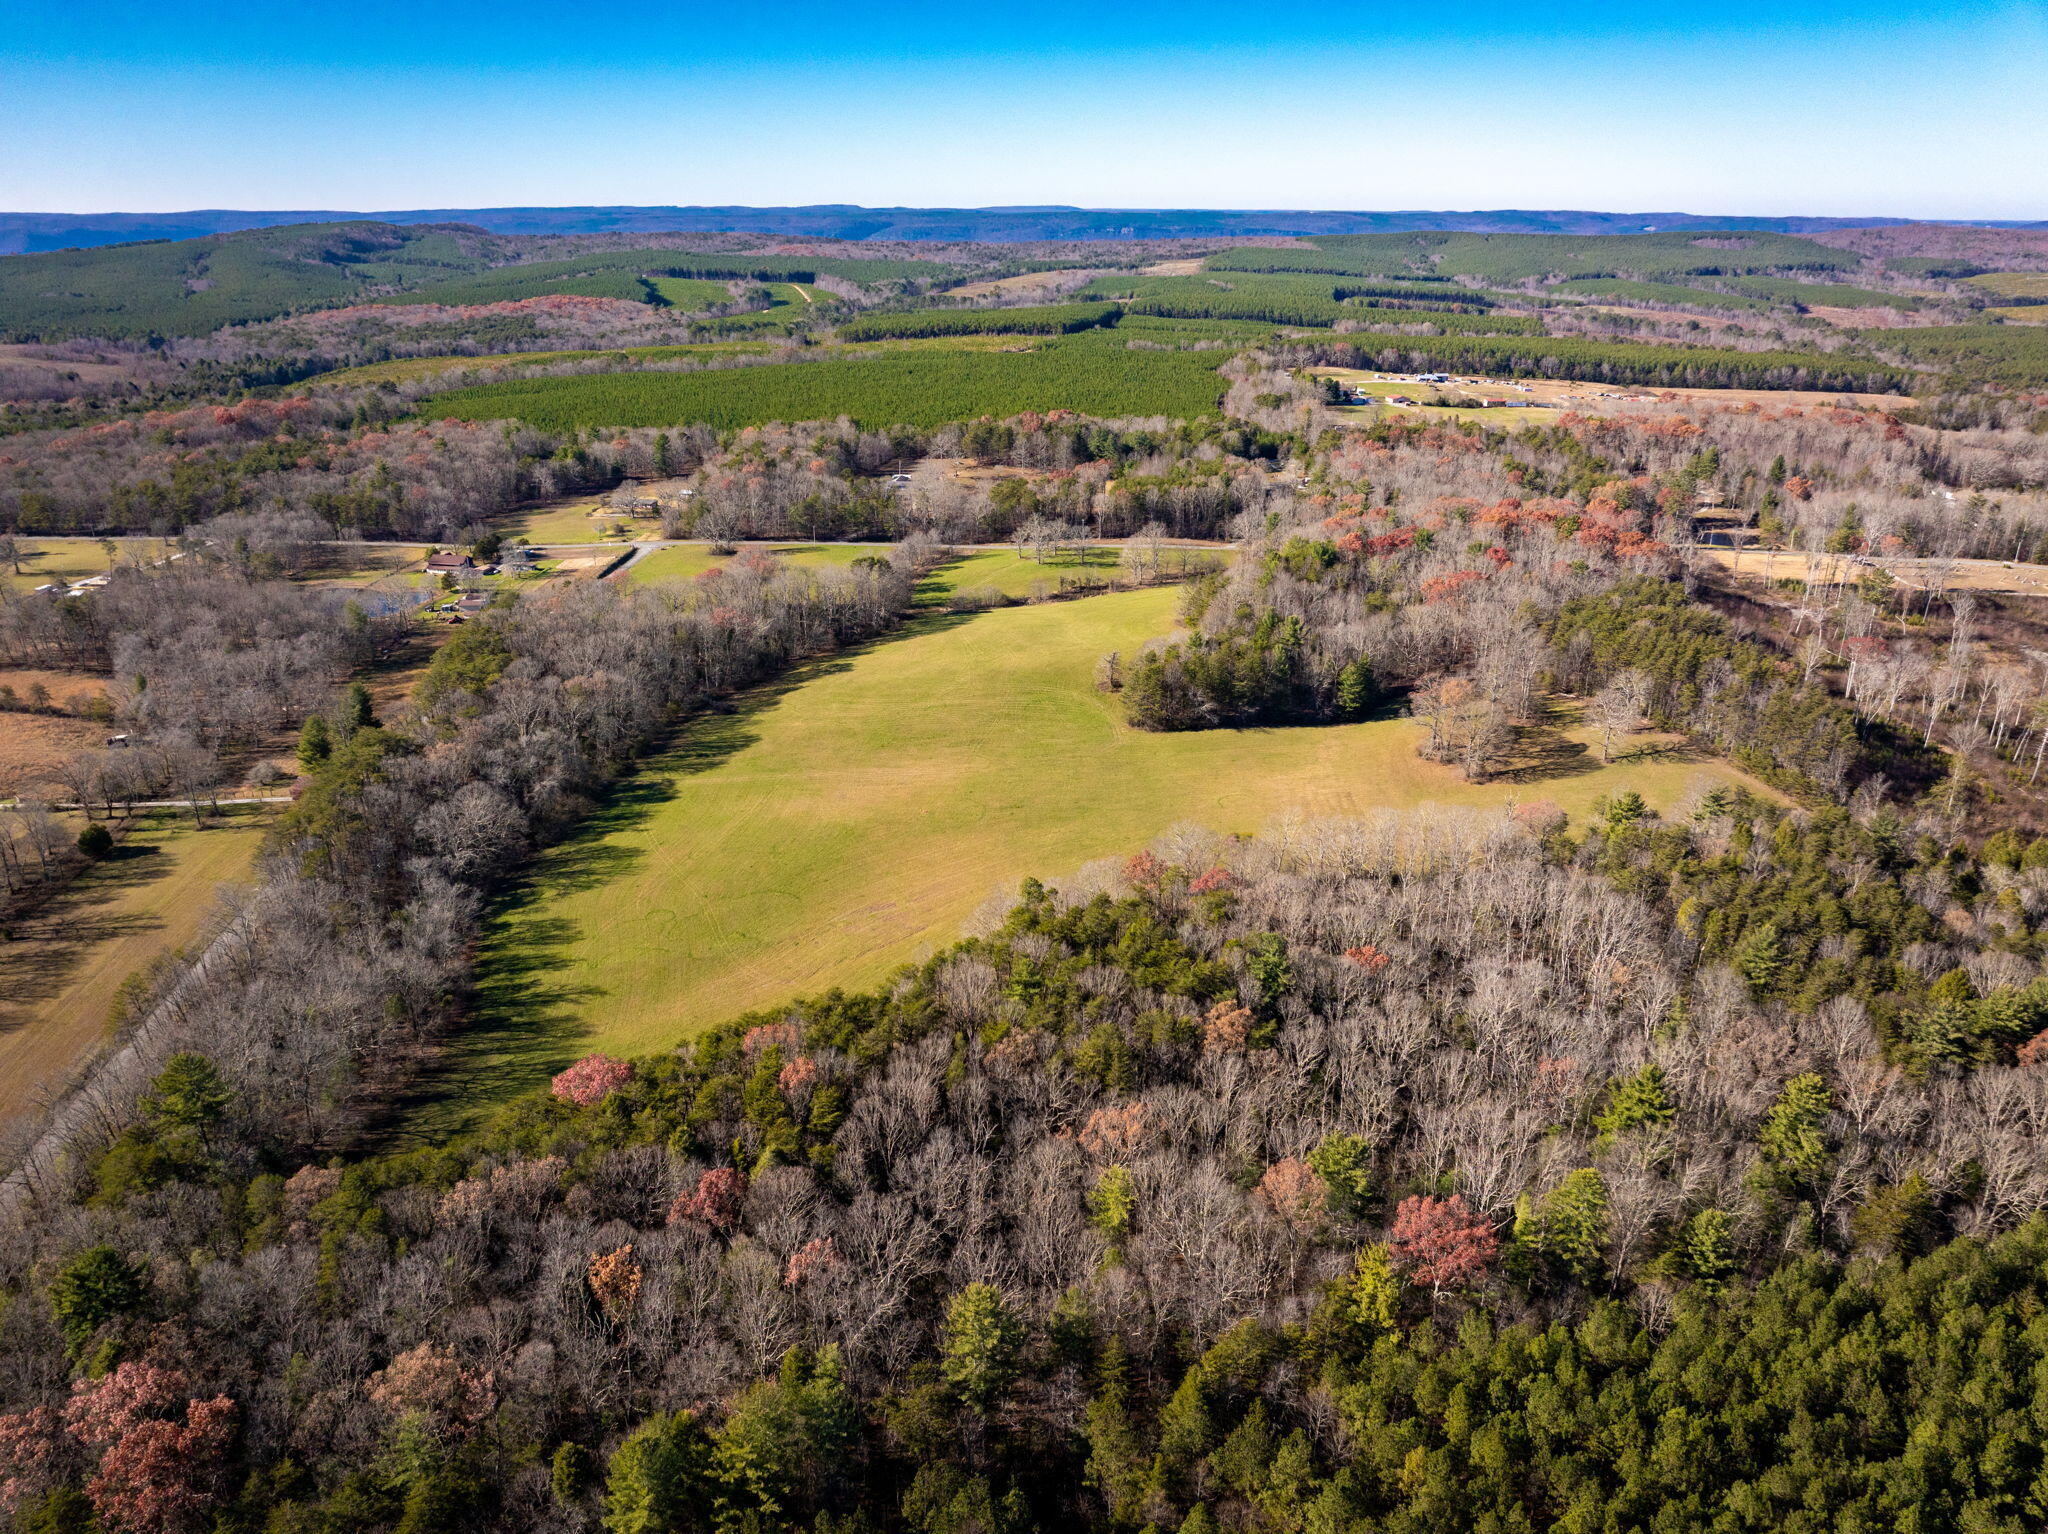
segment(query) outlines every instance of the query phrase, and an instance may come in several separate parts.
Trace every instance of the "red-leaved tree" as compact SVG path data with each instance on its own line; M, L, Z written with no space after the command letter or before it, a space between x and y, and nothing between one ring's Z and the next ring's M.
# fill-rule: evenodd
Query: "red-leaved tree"
M75 1439L100 1453L96 1471L85 1487L87 1497L103 1524L128 1534L175 1534L192 1526L216 1499L219 1468L234 1437L235 1402L224 1395L205 1400L187 1397L188 1378L180 1371L133 1359L97 1381L78 1381L65 1411L65 1424Z
M784 1281L785 1287L796 1288L814 1273L828 1272L841 1266L834 1239L829 1236L813 1238L791 1254L786 1263Z
M1447 1197L1410 1196L1398 1206L1389 1241L1396 1265L1408 1272L1410 1282L1441 1294L1445 1289L1477 1282L1489 1273L1499 1253L1499 1239L1491 1224L1471 1211L1460 1194Z
M631 1067L627 1062L600 1053L585 1057L552 1079L552 1092L555 1097L582 1106L592 1106L623 1085L631 1077Z
M47 1491L52 1483L50 1472L60 1449L58 1438L61 1422L57 1412L45 1405L0 1416L0 1512L13 1513L31 1498Z
M724 1233L736 1228L740 1219L746 1187L744 1175L734 1168L720 1167L710 1169L701 1174L693 1190L678 1195L668 1212L668 1224L673 1225L686 1221L702 1225L717 1233Z

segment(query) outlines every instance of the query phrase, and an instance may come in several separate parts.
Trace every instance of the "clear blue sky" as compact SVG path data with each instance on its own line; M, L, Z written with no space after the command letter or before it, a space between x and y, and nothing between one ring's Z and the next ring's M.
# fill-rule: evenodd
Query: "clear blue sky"
M356 0L332 6L280 0L0 0L0 209L61 211L690 203L1065 204L1138 207L1522 208L2048 218L2048 3L1675 0L1663 5L1352 0L1348 3L1137 3L664 5L603 0Z

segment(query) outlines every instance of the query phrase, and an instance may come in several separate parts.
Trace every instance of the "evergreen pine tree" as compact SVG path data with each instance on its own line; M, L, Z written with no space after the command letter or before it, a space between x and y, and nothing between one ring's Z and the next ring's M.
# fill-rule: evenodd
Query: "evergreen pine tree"
M1718 1294L1736 1269L1731 1231L1732 1223L1726 1212L1708 1208L1696 1214L1686 1225L1681 1260L1684 1271L1700 1290L1709 1294Z
M1358 1321L1369 1333L1376 1335L1395 1330L1398 1320L1398 1304L1402 1285L1393 1268L1389 1246L1383 1242L1364 1247L1359 1253L1353 1279L1353 1309Z
M1824 1080L1818 1074L1808 1073L1792 1078L1767 1114L1760 1132L1760 1145L1767 1161L1783 1172L1798 1176L1810 1176L1824 1164L1830 1151L1823 1132L1826 1119L1832 1107L1832 1096Z
M1376 681L1368 658L1361 656L1343 667L1339 674L1336 692L1336 705L1339 715L1348 718L1356 718L1366 712L1376 700L1378 690Z
M612 1457L608 1469L604 1526L608 1534L669 1534L673 1531L701 1527L708 1512L711 1471L711 1443L690 1411L652 1416L624 1440Z
M1607 1107L1593 1120L1602 1144L1609 1142L1617 1135L1640 1126L1668 1124L1676 1115L1665 1089L1665 1076L1661 1067L1652 1061L1634 1075L1617 1080L1612 1087Z
M942 1376L963 1402L978 1410L986 1411L1016 1377L1018 1353L1023 1340L1023 1325L1003 1293L993 1285L978 1282L957 1293L948 1306L942 1345Z
M316 770L328 760L332 753L332 742L326 719L321 714L308 715L303 725L297 749L297 758L303 768L310 772Z
M336 732L340 741L345 742L361 729L377 727L378 722L374 712L371 696L365 684L360 681L353 681L345 692L339 712Z
M1572 1275L1588 1280L1598 1268L1607 1240L1608 1191L1603 1176L1594 1168L1583 1168L1570 1173L1543 1201L1536 1219L1536 1240L1542 1251Z

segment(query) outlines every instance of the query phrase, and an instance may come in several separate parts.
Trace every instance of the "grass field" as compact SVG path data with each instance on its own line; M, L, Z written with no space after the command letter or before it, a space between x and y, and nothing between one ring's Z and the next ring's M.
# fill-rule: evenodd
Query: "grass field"
M99 539L81 537L46 539L23 538L18 540L20 574L12 564L0 566L0 573L16 589L29 590L46 583L71 581L108 572L108 556ZM170 545L163 540L144 537L125 537L112 540L118 545L117 559L160 559L170 551Z
M672 307L687 312L700 310L732 301L728 283L709 279L668 277L647 278L648 285Z
M115 857L89 871L50 905L17 926L15 940L0 943L0 1118L10 1117L57 1086L102 1039L121 983L159 956L197 937L222 885L248 878L268 820L264 811L239 810L225 823L199 832L184 815L157 814L124 839Z
M2048 273L2030 272L1985 273L1967 280L1969 285L1979 288L1996 297L2015 300L2022 299L2048 300Z
M1044 341L1028 350L995 351L948 347L695 373L633 373L506 381L455 391L422 406L425 414L480 421L518 418L548 430L669 425L700 421L722 429L849 416L864 427L931 426L977 417L1062 408L1099 416L1162 415L1188 417L1212 412L1222 391L1215 353L1129 350L1100 338L1114 333L1101 332Z
M393 579L402 579L421 570L431 547L417 544L394 544L383 547L337 545L332 550L332 562L314 571L310 579L316 584L362 588Z
M692 578L707 570L729 564L734 556L712 554L709 544L699 543L673 546L655 550L634 563L625 574L628 579L638 583ZM885 546L839 543L784 543L747 545L748 549L761 551L794 565L846 565L863 556L886 556L889 551Z
M576 497L543 505L519 509L494 522L495 527L509 537L518 536L535 545L596 543L606 541L599 530L617 525L626 527L628 538L653 535L658 529L658 519L611 513L593 517L590 512L608 507L606 496L594 495Z
M974 550L942 565L919 584L919 600L926 605L942 604L953 592L988 587L1011 599L1025 599L1041 582L1056 591L1062 577L1089 574L1112 577L1119 568L1119 549L1100 545L1042 563L1009 548ZM687 579L728 562L733 556L712 555L708 543L669 546L649 553L629 568L627 577L636 582ZM746 546L798 565L846 565L863 556L887 556L888 547L869 544L815 543L750 544ZM1229 558L1229 549L1200 550L1211 558Z
M1414 755L1420 726L1403 718L1328 728L1145 734L1125 727L1117 701L1092 686L1100 654L1133 649L1170 627L1179 593L1156 588L960 617L931 617L855 653L823 660L745 698L736 712L699 721L538 863L529 882L490 922L480 970L482 1016L422 1124L463 1114L532 1085L594 1047L630 1054L663 1047L716 1020L831 986L862 986L951 939L978 905L1032 873L1055 878L1096 859L1125 856L1178 823L1252 832L1297 810L1327 816L1431 802L1478 806L1544 798L1581 813L1599 796L1632 787L1664 806L1715 765L1665 755L1602 767L1572 740L1552 743L1560 765L1540 781L1477 786Z

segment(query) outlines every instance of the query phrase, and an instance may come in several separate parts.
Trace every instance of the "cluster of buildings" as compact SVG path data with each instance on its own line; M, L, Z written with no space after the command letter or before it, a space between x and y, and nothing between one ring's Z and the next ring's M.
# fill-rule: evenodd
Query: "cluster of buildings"
M490 599L490 593L484 583L492 577L523 575L534 571L535 550L523 544L503 546L491 560L480 560L461 550L433 550L424 561L424 570L430 579L452 582L459 592L452 600L435 602L435 611L452 614L458 621L482 611Z

